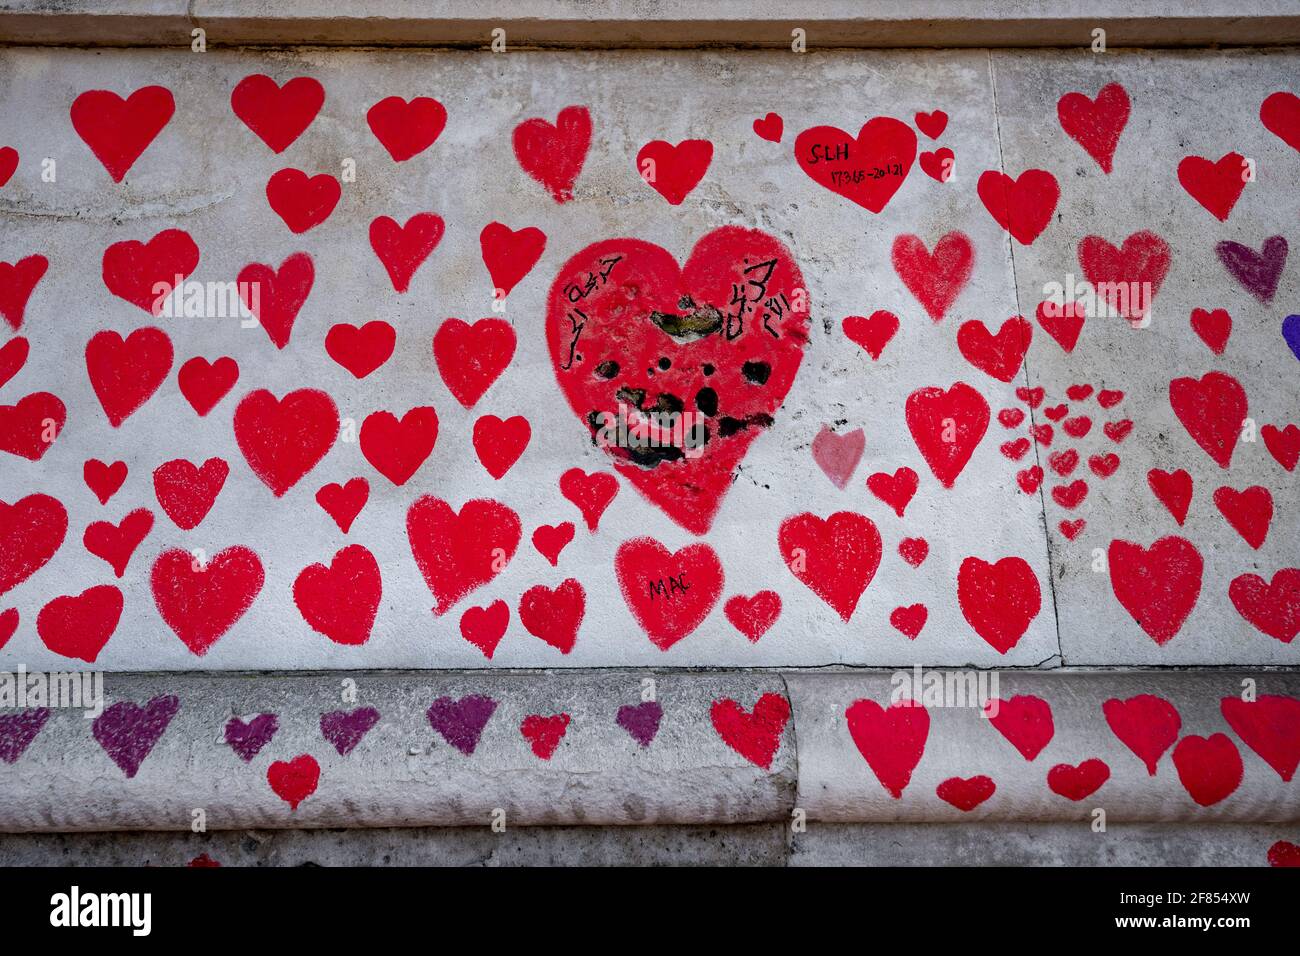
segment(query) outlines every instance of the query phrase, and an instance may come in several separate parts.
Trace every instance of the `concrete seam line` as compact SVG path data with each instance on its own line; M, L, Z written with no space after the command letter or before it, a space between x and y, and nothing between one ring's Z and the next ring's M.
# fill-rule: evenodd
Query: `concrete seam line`
M334 677L110 676L106 710L91 720L76 708L0 710L0 832L326 827L788 823L795 805L812 821L859 822L1057 821L1085 827L1107 822L1284 822L1300 820L1294 774L1300 755L1300 674L1138 672L1098 674L917 671L891 674L728 673L655 675L654 700L640 699L642 671L585 674L395 673ZM1001 719L984 719L978 703L991 697L1002 701Z

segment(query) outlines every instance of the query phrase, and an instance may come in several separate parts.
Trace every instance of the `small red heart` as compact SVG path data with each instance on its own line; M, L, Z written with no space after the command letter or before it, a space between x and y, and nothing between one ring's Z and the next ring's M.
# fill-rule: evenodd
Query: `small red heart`
M1118 83L1111 83L1102 87L1094 100L1079 92L1070 92L1059 98L1057 106L1058 120L1065 133L1080 144L1107 175L1112 171L1113 158L1121 135L1130 116L1130 99L1124 87Z
M389 216L380 216L371 221L369 233L371 247L387 271L395 291L399 293L407 292L415 272L438 245L444 233L445 225L442 217L430 212L421 212L413 215L402 226Z
M550 760L566 733L570 720L570 715L566 713L548 716L529 715L523 720L520 726L521 735L530 742L532 753L543 760Z
M573 200L573 187L583 167L592 136L592 123L588 109L580 106L570 106L561 110L554 125L540 118L528 119L515 128L512 139L515 154L521 168L531 177L542 184L558 204Z
M133 554L138 546L153 528L154 516L148 509L139 508L126 515L118 525L105 521L96 521L87 526L83 535L83 544L90 553L106 561L113 569L117 578L122 578Z
M1116 443L1121 443L1131 431L1134 424L1132 420L1124 420L1104 423L1103 431L1107 438Z
M1240 575L1230 583L1229 596L1234 606L1243 618L1263 633L1288 645L1300 631L1300 568L1287 568L1276 571L1270 584L1261 577L1250 573Z
M1018 399L1025 402L1032 409L1036 409L1041 403L1045 396L1045 391L1043 387L1016 387L1015 394Z
M935 476L945 488L951 488L971 457L987 430L990 416L989 406L983 395L966 383L958 381L946 390L939 387L922 388L910 393L905 404L905 416L909 430L919 450Z
M932 319L938 323L958 297L970 278L974 265L974 248L968 236L958 230L940 237L932 254L920 238L914 235L899 235L892 245L891 258L895 271Z
M299 805L316 791L320 777L320 768L318 762L308 754L298 756L287 762L281 761L272 762L267 771L267 779L271 789L295 811Z
M986 209L998 224L1010 233L1015 240L1026 246L1031 245L1050 223L1060 198L1060 188L1055 176L1045 170L1028 169L1015 179L1000 171L990 170L982 173L977 182L977 192Z
M250 263L239 272L237 286L245 305L265 331L277 349L284 349L290 340L294 324L301 308L313 287L315 274L313 261L307 253L302 252L289 255L280 265L278 270L261 263Z
M1229 152L1216 162L1197 156L1188 156L1179 162L1177 172L1179 181L1187 192L1201 205L1219 220L1226 221L1249 180L1247 174L1250 167L1246 159L1239 153Z
M1191 312L1190 326L1215 355L1222 355L1226 348L1232 329L1232 318L1225 308L1216 309L1212 311L1196 308Z
M1267 853L1267 860L1270 867L1300 867L1300 846L1285 840L1279 840L1270 847ZM1296 142L1300 143L1300 131L1296 137ZM1300 145L1295 148L1300 149Z
M480 234L481 255L495 289L495 297L498 301L505 298L512 290L533 268L543 253L546 245L547 237L541 229L534 227L513 230L498 221L486 225Z
M522 535L522 527L517 513L509 507L491 499L473 499L465 502L458 514L446 501L425 494L417 499L408 511L406 522L408 540L417 565L435 600L434 615L441 616L472 591L494 579L506 566L515 553Z
M1274 511L1272 496L1266 487L1252 486L1241 491L1225 486L1215 490L1212 497L1216 506L1228 522L1254 550L1258 550L1263 544L1267 536Z
M971 320L962 324L958 330L957 343L962 355L974 366L997 380L1008 383L1015 379L1019 372L1032 337L1032 327L1023 317L1014 316L1004 322L996 335L992 334L980 320Z
M597 530L600 518L618 492L618 481L613 475L602 472L586 473L578 468L571 468L562 474L559 483L560 492L565 498L578 507L589 530L592 534Z
M365 478L357 477L349 480L343 485L336 483L328 483L320 488L315 497L317 502L335 522L342 533L347 534L356 518L367 502L369 494L369 485Z
M1048 461L1050 467L1061 477L1068 477L1077 466L1080 457L1076 449L1067 449L1069 450L1055 452L1050 455Z
M850 704L845 713L847 727L854 744L882 785L896 799L900 799L924 753L930 727L930 715L922 705L911 700L894 701L888 708L883 708L873 700L859 699Z
M433 339L433 352L440 374L449 391L463 407L471 409L510 363L516 348L516 333L507 321L487 317L470 325L457 318L448 318L440 325Z
M914 121L918 129L930 139L937 140L947 128L949 117L943 110L935 110L931 112L915 112Z
M126 240L110 244L102 256L102 280L110 293L137 306L152 316L159 316L178 285L195 271L200 259L200 251L188 233L179 229L166 229L156 234L146 242Z
M1261 103L1260 119L1264 126L1294 149L1300 152L1300 98L1288 91L1279 91L1271 94Z
M891 625L910 640L916 639L927 621L928 613L924 604L917 603L909 606L897 607L891 613L889 618Z
M349 371L358 380L365 378L387 362L394 352L396 334L394 329L387 321L373 320L359 327L344 323L339 323L332 326L325 338L326 351L334 361Z
M271 77L261 74L246 76L232 91L230 100L232 111L276 154L281 153L299 137L315 119L324 103L325 91L319 81L309 77L296 77L279 86Z
M1230 738L1221 732L1207 737L1189 735L1180 740L1173 753L1173 762L1183 786L1198 805L1208 807L1220 802L1237 790L1244 776L1244 768L1240 754Z
M1004 654L1017 644L1041 609L1041 593L1038 581L1032 569L1024 559L1014 556L1004 557L992 564L973 556L964 559L958 571L958 600L964 617L979 636L1000 653Z
M878 360L885 347L899 329L899 319L892 313L885 310L878 310L869 317L857 316L847 316L842 321L842 330L846 336L864 349L873 360Z
M576 579L569 578L553 589L540 584L529 588L521 596L518 611L520 621L527 631L547 644L558 649L563 654L567 654L573 649L585 612L585 590Z
M86 346L85 360L92 387L111 425L116 429L152 396L166 379L173 363L173 349L170 339L160 328L147 327L135 329L125 340L116 332L107 330L96 333Z
M1025 494L1033 494L1038 490L1043 478L1043 471L1041 466L1035 465L1017 472L1016 479L1019 486Z
M39 461L52 446L53 442L62 432L66 417L66 408L58 397L50 393L40 392L25 396L12 406L0 405L0 450L33 461Z
M936 789L936 795L946 802L964 812L969 812L990 798L996 792L996 787L992 779L984 775L978 775L968 778L952 777L941 782Z
M946 147L933 151L925 151L920 154L919 161L920 168L929 177L941 183L945 183L952 177L955 166L955 155L952 150Z
M1268 450L1279 464L1289 472L1294 470L1300 458L1300 427L1295 424L1288 424L1281 428L1270 423L1260 427L1260 434Z
M28 340L24 337L19 336L12 339L0 349L0 389L6 384L20 371L27 361L30 349Z
M19 329L23 322L26 307L32 293L48 268L48 260L43 255L31 255L20 260L15 264L0 261L0 313L15 332Z
M541 525L532 533L532 542L537 551L554 567L558 565L558 560L561 552L574 539L575 529L573 523L566 521L554 526L550 525Z
M370 464L396 486L403 486L422 466L434 449L439 433L439 421L435 409L429 405L409 409L400 419L390 412L381 410L367 416L360 429L359 444L363 455Z
M1175 636L1195 606L1201 590L1203 563L1201 554L1191 542L1176 536L1168 536L1156 541L1148 548L1120 539L1112 541L1108 550L1110 578L1115 597L1135 621L1157 644L1162 646Z
M756 135L769 142L780 143L783 137L784 124L781 116L774 112L768 112L765 117L754 120L752 126Z
M734 595L724 603L724 613L730 623L752 643L756 643L772 626L780 615L782 608L781 597L774 591L763 589L752 596Z
M1001 453L1007 458L1012 461L1018 461L1028 452L1031 446L1029 439L1023 437L1006 442L999 446Z
M643 180L654 189L672 205L680 205L705 175L713 155L713 145L709 140L685 140L675 145L661 140L651 141L641 148L636 159L637 168Z
M462 614L459 625L461 634L464 639L478 648L490 661L496 648L504 636L509 622L509 608L504 600L496 600L486 608L478 607L470 607Z
M1022 409L1016 408L1006 408L999 411L997 418L1000 424L1007 428L1013 428L1017 427L1024 421L1025 413Z
M151 572L151 588L158 610L164 621L193 654L201 656L243 616L261 591L264 580L263 566L257 555L247 547L234 545L216 554L205 564L200 564L190 552L178 548L165 551L156 559Z
M1040 301L1036 311L1036 318L1039 324L1060 346L1067 353L1071 353L1076 346L1087 317L1087 310L1084 303L1076 301L1059 304L1050 300Z
M1098 402L1101 407L1105 409L1109 409L1123 400L1125 392L1118 390L1111 390L1103 389L1098 394Z
M852 512L840 511L824 519L807 512L789 517L782 522L778 534L779 549L786 566L796 578L830 606L846 622L850 619L863 593L875 575L882 555L881 537L876 526L868 517Z
M309 177L306 173L295 168L286 168L274 173L269 179L265 190L269 205L293 233L301 234L323 223L333 211L341 197L341 185L336 177L324 173Z
M0 650L5 646L15 633L20 622L20 615L17 608L10 608L0 613Z
M1228 468L1248 412L1247 396L1239 381L1232 376L1219 372L1209 372L1200 379L1185 377L1172 380L1169 386L1170 404L1179 420L1192 438L1221 468Z
M267 389L258 389L245 396L236 407L233 420L236 442L253 472L277 497L281 497L317 465L333 446L339 431L339 415L333 400L323 390L303 389L290 392L279 400Z
M293 584L293 600L304 620L314 630L338 645L353 646L363 645L369 639L382 595L382 584L380 568L372 553L362 545L352 544L336 552L328 566L322 563L312 564L299 573Z
M1095 475L1103 479L1113 475L1120 465L1120 457L1112 452L1104 455L1093 455L1088 458L1089 467Z
M1078 506L1086 498L1089 489L1086 481L1079 479L1067 485L1059 485L1052 488L1051 496L1058 505L1067 509L1072 509Z
M903 559L913 567L919 567L927 558L929 551L928 543L925 538L915 537L902 538L898 547L898 552Z
M1047 423L1040 423L1031 427L1030 431L1035 440L1040 444L1044 446L1049 446L1053 440L1054 434L1054 430L1052 425Z
M1058 525L1060 532L1069 540L1073 540L1086 528L1086 521L1083 519L1076 519L1071 521L1061 520Z
M1045 748L1054 736L1054 722L1051 708L1047 701L1032 695L1017 695L1007 700L993 699L988 702L983 713L996 730L1006 738L1027 761L1033 761Z
M1062 427L1065 432L1073 438L1080 439L1086 436L1089 432L1092 426L1092 420L1087 415L1081 415L1066 420L1062 423Z
M1293 696L1271 695L1265 694L1251 702L1235 696L1225 697L1220 700L1221 713L1238 737L1274 770L1285 783L1291 781L1300 762L1300 700Z
M1148 484L1154 494L1169 511L1180 526L1185 522L1193 492L1193 480L1188 472L1181 469L1171 472L1153 468L1147 473Z
M1089 384L1076 384L1067 387L1067 397L1072 401L1084 401L1093 394L1093 386Z
M1100 759L1093 758L1085 760L1076 766L1065 764L1059 764L1052 767L1047 776L1048 787L1055 793L1076 802L1083 800L1097 791L1110 777L1109 767Z
M421 153L435 142L445 127L447 118L447 111L440 102L428 97L416 97L409 102L398 96L389 96L373 105L367 112L367 122L372 132L396 162L403 162Z
M125 99L110 91L93 90L80 93L72 103L70 115L74 129L103 165L114 181L120 183L128 171L168 123L176 110L172 93L164 87L155 85L137 89Z
M755 703L752 712L747 712L737 701L730 699L713 700L709 714L715 731L727 746L761 769L768 770L779 748L783 732L791 714L789 702L780 693L764 693Z
M233 358L221 357L212 363L199 355L183 363L178 374L178 383L182 394L200 417L204 417L227 395L239 379L239 366Z
M1149 694L1142 694L1123 700L1112 698L1104 702L1102 708L1107 723L1116 736L1146 765L1149 776L1156 776L1158 763L1163 754L1177 741L1181 726L1181 718L1176 708L1164 698Z
M109 465L97 459L89 459L83 465L83 477L86 484L102 505L106 505L121 487L128 474L128 467L125 462L116 461Z
M526 449L531 438L531 427L527 419L522 416L516 416L503 420L493 415L483 415L474 423L472 443L482 465L495 480L502 478L517 461Z
M1054 422L1058 422L1068 414L1068 406L1064 403L1044 409L1044 414L1048 419Z
M46 604L38 614L36 626L38 634L47 648L58 655L93 663L116 629L123 609L123 594L118 588L106 584L90 588L78 595L58 597Z
M623 542L615 553L615 569L622 594L632 613L653 644L665 651L695 630L714 607L723 586L723 569L716 553L708 544L701 542L686 546L674 553L652 538L640 537Z
M915 494L919 484L919 478L913 469L905 466L898 469L892 476L884 472L872 474L865 482L869 490L880 500L891 507L899 518L903 517L906 508Z
M19 165L19 153L12 147L7 146L0 149L0 187L4 186L9 181Z

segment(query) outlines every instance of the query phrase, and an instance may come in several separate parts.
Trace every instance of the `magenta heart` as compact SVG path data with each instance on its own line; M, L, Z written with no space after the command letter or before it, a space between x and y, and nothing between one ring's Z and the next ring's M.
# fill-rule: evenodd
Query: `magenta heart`
M467 756L472 755L478 743L481 733L497 707L497 702L485 696L470 695L458 700L448 697L437 698L428 709L427 716L431 726L451 745Z
M648 701L635 705L626 705L619 708L616 717L616 723L626 731L642 747L648 747L657 734L663 715L663 709L657 701Z
M1272 301L1288 256L1288 242L1283 236L1274 236L1266 239L1259 254L1249 247L1233 241L1222 241L1216 245L1216 252L1220 260L1234 278L1256 298L1265 304Z
M812 442L811 451L815 461L836 487L842 490L846 487L863 454L865 446L865 436L863 430L859 428L841 435L831 430L829 426L824 426Z
M320 718L320 727L323 737L334 746L340 756L345 756L351 752L380 719L380 713L375 709L368 706L349 711L339 711L323 714Z
M16 714L8 715L0 715L0 760L8 764L13 764L26 750L41 730L51 713L47 707L28 709Z
M123 771L128 778L133 778L180 708L178 697L167 695L153 698L143 708L128 700L111 705L92 723L92 734L106 753Z
M246 723L238 717L231 718L224 727L225 741L244 762L250 762L256 755L272 738L278 730L278 717L272 713L261 713Z

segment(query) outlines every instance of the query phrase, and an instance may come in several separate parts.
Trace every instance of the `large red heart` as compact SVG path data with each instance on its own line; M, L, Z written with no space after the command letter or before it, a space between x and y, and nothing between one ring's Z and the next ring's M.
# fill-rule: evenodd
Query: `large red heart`
M154 326L134 330L124 341L116 331L106 330L96 333L86 346L85 359L91 385L111 425L116 429L152 396L166 379L173 363L173 346L166 333Z
M1124 87L1117 83L1109 83L1101 88L1095 100L1090 99L1083 93L1073 92L1063 95L1057 103L1058 120L1065 133L1079 143L1107 175L1112 171L1113 156L1130 114L1130 99Z
M520 621L528 632L566 655L573 649L585 610L585 591L578 580L570 578L563 581L555 590L539 584L526 590L520 599L518 610Z
M1051 173L1040 169L1025 170L1016 180L999 171L989 170L980 175L977 185L977 192L985 207L997 223L1023 245L1031 245L1050 223L1060 197L1059 183Z
M369 638L382 595L382 583L380 569L372 553L361 544L352 544L338 551L328 566L318 562L302 570L294 581L293 590L294 602L303 618L312 629L340 645L354 646L364 644Z
M756 702L751 713L746 711L736 700L721 699L711 702L710 717L715 731L727 746L758 767L768 771L780 746L782 734L791 714L789 701L780 693L764 693Z
M102 279L107 289L114 295L137 306L153 316L159 315L178 284L194 272L200 260L200 251L190 235L182 229L168 229L159 232L146 242L127 240L114 243L107 247L102 258Z
M117 627L123 608L124 601L122 592L115 586L101 585L90 588L78 595L57 597L42 608L37 617L37 632L45 646L56 654L93 664Z
M1148 484L1154 494L1167 508L1181 527L1186 518L1193 492L1193 481L1189 473L1181 469L1171 472L1153 468L1148 473Z
M1201 589L1203 565L1202 555L1191 542L1178 536L1168 536L1155 542L1148 548L1120 539L1112 540L1108 551L1109 575L1116 598L1146 633L1159 645L1163 645L1176 635L1196 604Z
M448 318L439 327L433 338L433 354L441 376L448 389L463 407L471 409L509 364L516 347L516 334L508 322L494 318L481 319L471 326L458 318Z
M800 133L795 142L795 155L800 168L817 183L874 213L880 213L906 180L916 156L918 139L910 126L892 117L875 117L862 126L856 139L841 129L831 126L815 126Z
M976 389L959 380L946 390L936 386L919 389L909 395L905 404L905 415L909 430L918 449L936 477L944 487L951 487L970 459L987 430L990 418L989 404Z
M918 236L907 234L897 236L892 246L891 259L895 271L932 319L938 323L958 297L970 278L974 265L974 247L969 237L957 230L940 237L932 254Z
M1008 383L1014 380L1020 369L1032 338L1032 326L1022 316L1014 316L1005 321L996 335L991 333L981 320L969 320L959 327L957 338L958 347L964 357L974 366L1000 381Z
M473 444L480 461L496 481L504 476L524 452L531 438L531 427L527 419L522 416L516 416L503 420L493 415L484 415L475 422L472 435Z
M1260 695L1255 701L1248 701L1238 697L1221 698L1220 707L1224 719L1244 743L1279 774L1284 783L1291 781L1300 762L1300 698L1278 695Z
M705 175L713 155L713 145L709 140L696 139L683 141L675 145L661 140L651 141L641 148L636 157L636 166L642 178L672 205L679 205Z
M862 594L873 578L882 556L882 541L877 527L869 518L857 513L840 511L824 519L807 512L789 517L782 522L778 534L778 544L783 560L794 576L830 606L846 622L850 619Z
M350 372L358 379L363 379L383 365L393 354L396 337L395 328L383 320L372 320L359 327L344 323L338 323L331 327L325 338L325 349L332 359Z
M716 552L707 544L702 542L687 546L674 553L652 538L640 537L623 542L615 553L615 570L624 599L638 622L656 646L665 651L695 630L714 607L722 590L724 574Z
M882 785L896 799L900 799L924 753L930 727L930 718L927 710L919 703L909 700L894 701L888 708L883 708L873 700L861 699L853 702L845 711L847 727L855 745Z
M237 443L251 469L277 497L281 497L314 467L331 450L339 431L339 415L333 400L321 390L302 389L287 393L283 399L278 399L268 390L260 389L249 393L241 400L234 413L234 430Z
M1185 736L1175 748L1172 759L1180 780L1192 799L1201 806L1211 806L1227 798L1240 786L1244 773L1244 769L1240 754L1230 738L1222 733L1215 733L1207 738L1194 735Z
M447 111L440 102L428 97L416 97L409 102L398 96L390 96L374 104L367 112L367 122L372 132L396 162L403 162L422 152L434 143L445 127L447 118Z
M1059 795L1076 802L1085 799L1099 789L1110 777L1109 767L1100 759L1090 758L1077 765L1057 764L1050 769L1047 778L1049 788Z
M1169 398L1172 409L1191 437L1221 468L1228 469L1248 413L1248 403L1245 390L1237 379L1225 373L1214 371L1206 374L1199 380L1189 377L1172 379L1169 386Z
M1152 694L1142 694L1123 700L1113 698L1103 702L1102 709L1107 723L1116 736L1146 765L1150 776L1156 776L1159 759L1177 741L1181 726L1181 719L1177 709L1168 701Z
M592 124L588 109L580 106L569 106L559 112L555 126L540 118L528 119L515 128L512 140L516 157L522 169L530 176L544 186L558 204L573 200L573 186L584 164L592 136Z
M1119 250L1100 236L1086 236L1078 245L1078 259L1085 277L1093 286L1096 293L1107 302L1113 312L1134 324L1142 324L1148 319L1153 300L1167 275L1171 260L1170 247L1161 237L1149 231L1139 231L1126 238Z
M496 291L494 297L498 300L503 299L531 270L543 253L547 239L546 235L540 228L530 227L514 230L499 222L491 222L480 232L480 244L483 261Z
M1252 573L1243 574L1233 579L1229 587L1229 598L1243 618L1266 635L1289 644L1300 631L1300 568L1285 568L1275 573L1270 584L1260 576Z
M264 580L263 566L257 555L247 547L236 544L216 554L205 564L200 564L190 552L180 549L171 549L158 556L151 571L151 588L157 608L164 621L193 654L201 656L243 616L261 591Z
M294 810L317 789L320 776L320 768L318 762L310 755L302 754L287 762L283 761L275 761L268 767L267 774L268 783L274 792Z
M361 427L359 441L362 453L370 463L396 486L402 486L413 476L434 449L439 431L439 420L434 407L425 406L409 409L400 420L390 412L378 411L366 417Z
M1197 156L1187 156L1179 163L1177 172L1179 181L1187 192L1200 204L1221 221L1226 221L1244 189L1247 182L1248 163L1240 153L1229 152L1216 162Z
M1227 521L1242 537L1251 548L1258 550L1266 539L1274 511L1271 493L1264 486L1251 486L1241 491L1225 486L1216 489L1213 495L1214 503Z
M1260 119L1265 127L1293 148L1300 152L1300 97L1290 91L1279 91L1269 95L1263 102L1260 109Z
M64 506L56 499L44 494L32 494L11 504L0 500L0 595L6 593L46 565L62 545L66 533L68 520Z
M774 591L763 589L752 596L734 595L725 602L724 613L730 623L753 643L757 642L771 627L780 615L782 604L781 597Z
M1004 654L1017 644L1041 608L1041 593L1038 581L1031 567L1023 558L1012 556L1002 558L995 563L989 563L972 556L964 559L958 571L958 600L963 615L980 637L1000 653Z
M662 247L636 239L610 239L587 247L563 265L550 291L546 324L548 346L557 379L571 407L597 443L617 462L616 469L679 525L696 534L706 533L732 482L732 474L755 439L770 425L798 370L808 341L807 290L791 254L778 240L762 232L728 225L708 233L698 242L682 268Z
M237 362L232 358L224 356L211 363L203 356L196 356L183 363L178 373L178 384L182 394L200 417L204 417L225 397L238 381L239 369Z
M39 461L49 449L62 430L66 419L66 409L62 401L55 395L44 391L25 396L12 406L0 405L0 450L32 461Z
M159 465L153 472L154 491L160 505L171 520L182 530L192 530L202 522L212 507L229 473L229 466L222 458L214 457L205 461L201 468L184 459L175 459Z
M984 714L992 725L1017 749L1027 761L1033 761L1052 740L1055 728L1051 707L1044 699L1031 695L1017 695L1007 700L993 699L986 704Z
M402 226L389 216L379 216L371 222L369 233L371 247L384 266L397 293L406 293L415 272L440 242L445 228L443 219L434 213L422 212L412 215Z
M16 332L22 325L27 304L34 289L47 270L49 262L44 255L29 255L14 264L0 261L0 314Z
M423 495L414 502L408 512L406 522L408 540L416 563L435 600L434 615L442 615L473 590L490 581L505 568L517 549L522 533L522 527L517 513L507 506L491 499L476 499L465 502L458 515L447 502L430 495Z
M266 332L273 344L283 350L290 340L296 317L314 285L314 262L306 252L290 254L276 270L264 263L249 263L238 273L237 288L246 306Z
M103 90L86 91L77 96L69 111L74 129L108 171L114 182L120 182L134 163L168 123L175 110L174 98L169 90L161 86L147 86L133 92L124 100L114 92Z
M309 177L306 173L295 168L287 168L278 171L271 176L266 187L266 196L272 209L293 233L301 234L324 222L330 216L341 196L341 185L336 177L324 173Z
M319 113L325 98L324 88L316 79L309 77L296 77L279 86L270 76L255 74L246 77L237 84L231 93L230 102L233 112L276 154L281 153L303 133Z
M104 560L112 567L117 578L122 578L135 550L152 529L155 518L149 509L140 508L128 513L118 525L105 521L92 522L84 531L83 543L88 552Z

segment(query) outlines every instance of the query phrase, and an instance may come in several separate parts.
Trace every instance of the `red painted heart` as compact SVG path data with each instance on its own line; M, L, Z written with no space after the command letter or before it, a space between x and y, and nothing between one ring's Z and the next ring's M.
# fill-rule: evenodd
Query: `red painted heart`
M430 495L424 495L417 499L408 511L406 522L408 540L416 563L435 600L434 614L440 616L471 592L496 577L508 564L517 549L522 533L519 517L511 508L490 499L475 499L466 502L457 514L447 502Z
M362 545L354 544L339 550L328 565L321 563L311 565L301 571L293 583L293 600L304 620L315 631L337 644L348 646L363 645L369 638L382 596L382 584L380 568L372 553Z
M246 77L237 84L231 93L230 104L235 115L276 154L281 153L303 133L319 113L325 98L324 88L316 79L308 77L296 77L279 86L270 76L255 74Z
M1158 645L1164 645L1176 635L1196 604L1201 589L1203 561L1200 553L1190 541L1176 536L1167 536L1145 548L1135 543L1117 539L1111 542L1108 552L1110 579L1116 598L1135 621Z
M652 538L640 537L623 542L615 553L615 571L622 594L633 615L654 645L665 651L694 631L715 606L723 586L723 569L716 553L708 544L702 542L687 546L674 553Z
M883 787L896 799L900 799L924 753L930 727L930 715L923 706L910 700L895 701L887 708L883 708L873 700L862 699L854 701L845 711L848 731L855 745Z
M216 554L205 564L199 562L189 551L174 549L164 552L156 559L151 572L151 588L157 608L164 621L194 655L203 656L247 611L262 589L264 574L262 563L256 554L247 547L234 545Z
M125 100L114 92L103 90L90 90L78 95L71 106L70 115L74 129L103 165L115 182L121 182L128 171L168 123L175 110L174 98L169 90L160 86L147 86L133 92Z
M234 430L237 443L252 471L277 497L281 497L319 463L333 445L339 431L339 415L333 400L320 390L302 389L288 393L279 400L267 389L259 389L248 394L241 400L234 413Z
M807 512L789 517L782 522L778 534L778 545L784 562L794 576L824 601L846 622L850 619L863 593L875 575L882 555L882 541L877 527L868 517L852 512L840 511L824 519Z
M816 183L875 213L880 213L904 183L915 160L917 149L917 136L910 126L892 117L875 117L862 126L856 138L833 126L812 127L800 133L795 142L795 155L800 168Z

